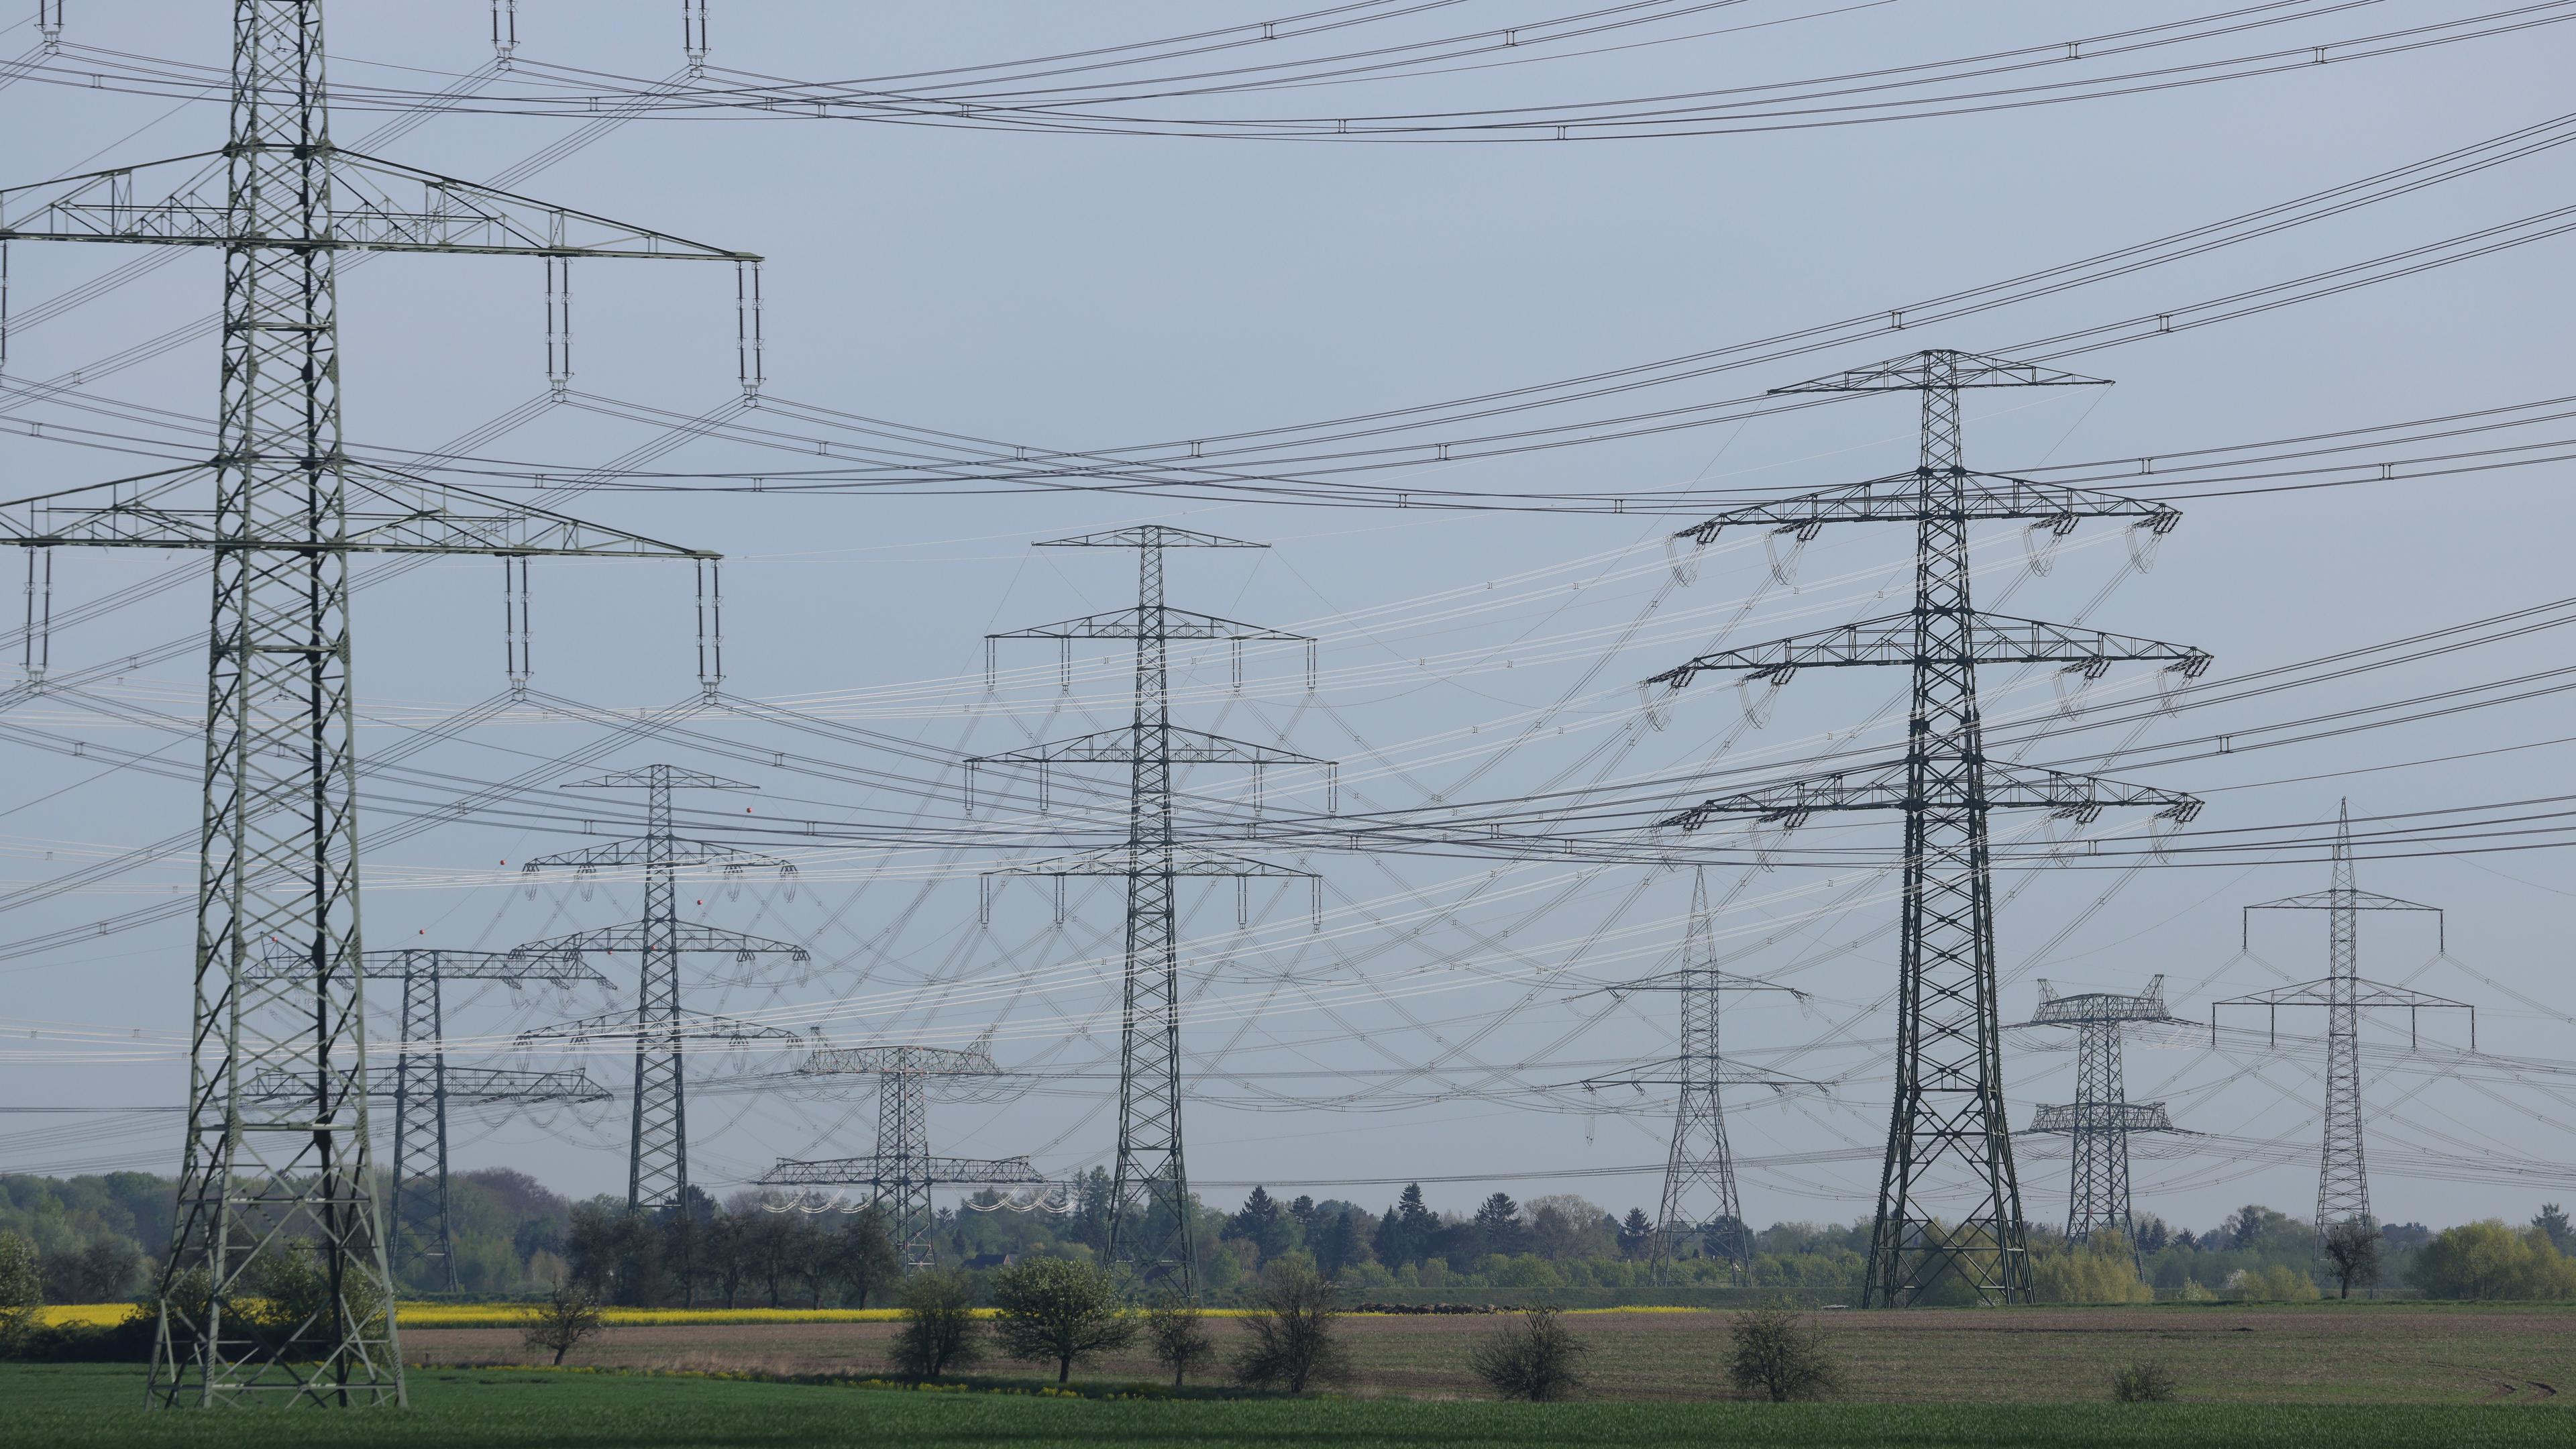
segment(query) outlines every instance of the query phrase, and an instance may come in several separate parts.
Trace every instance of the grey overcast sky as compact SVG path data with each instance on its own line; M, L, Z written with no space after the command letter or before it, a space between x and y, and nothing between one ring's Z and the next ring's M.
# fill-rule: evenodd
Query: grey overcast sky
M2569 261L2574 150L2552 147L2235 244L1961 317L1606 396L1412 432L1369 473L1262 461L1335 487L1638 498L1622 513L1288 506L1221 491L790 489L789 480L894 449L954 461L957 435L1044 450L1112 450L1302 425L1587 376L1877 314L2168 236L2554 122L2576 46L2575 6L2540 5L2515 32L2430 45L2499 3L1744 3L1652 8L1654 24L1290 87L1120 102L1138 134L1058 132L949 116L647 115L612 125L468 104L372 146L384 111L342 110L338 144L764 257L766 395L740 409L731 267L598 261L577 267L571 395L476 441L450 481L508 491L619 462L572 512L724 552L726 690L784 708L707 707L652 739L633 715L698 696L692 581L681 564L535 565L535 698L465 730L437 726L504 687L495 564L468 559L410 572L362 596L357 647L369 774L367 942L493 947L631 916L633 881L520 885L524 859L618 830L633 804L556 785L659 758L758 787L686 800L691 830L795 858L799 878L691 881L690 916L812 946L810 962L693 960L690 1004L858 1042L993 1040L1009 1076L933 1105L935 1148L1077 1171L1108 1161L1116 1119L1118 898L1008 883L979 922L980 873L1096 832L1124 785L1067 769L1048 816L1006 797L963 814L961 758L1118 723L1126 666L1088 645L1061 690L1052 645L1003 643L989 689L982 636L1130 602L1133 558L1029 543L1149 519L1266 542L1267 552L1175 555L1174 602L1318 637L1314 691L1293 648L1189 655L1175 699L1185 722L1340 761L1336 808L1420 827L1356 850L1323 839L1321 779L1277 770L1241 852L1315 870L1324 904L1277 882L1186 896L1190 1169L1206 1198L1231 1204L1253 1180L1379 1206L1414 1176L1453 1211L1494 1189L1652 1205L1672 1106L1663 1088L1580 1090L1671 1050L1670 998L1594 991L1678 960L1693 874L1656 866L1647 822L1718 787L1901 748L1902 678L1806 673L1768 704L1709 678L1644 717L1635 682L1696 653L1902 608L1912 544L1895 528L1831 529L1802 550L1728 533L1677 582L1655 494L1789 494L1911 466L1915 421L1900 397L1758 416L1708 405L1925 346L2000 351L2122 322L2058 364L2118 384L1972 397L1971 464L2162 489L2187 516L2150 556L2106 522L2045 549L2011 528L1978 537L1989 606L2208 648L2207 702L2164 712L2151 675L2115 673L2082 698L2045 672L1988 674L1997 752L2201 793L2208 809L2157 858L2142 818L2013 823L1999 930L2006 1021L2027 1017L2038 990L2164 988L2176 1013L2325 972L2323 920L2237 909L2320 887L2338 800L2362 823L2364 887L2448 911L2364 921L2363 974L2476 1005L2478 1021L2374 1019L2366 1034L2373 1202L2384 1220L2524 1217L2572 1184L2566 694ZM193 560L66 553L54 561L55 674L143 658L75 689L5 696L0 775L0 1106L167 1108L183 1092L202 652L142 656L205 625ZM1741 832L1698 836L1729 969L1800 989L1728 1000L1729 1051L1824 1089L1731 1096L1747 1214L1759 1222L1865 1216L1885 1130L1895 918L1891 821L1809 826L1760 867ZM1 461L12 497L138 471L202 445L217 378L210 337L149 346L218 305L219 264L194 252L79 296L146 248L13 245ZM546 394L543 269L535 260L390 256L347 267L340 289L348 439L359 455L413 461ZM920 75L1271 19L1243 3L713 3L709 86L780 79L919 89ZM2266 1039L2173 1028L2132 1043L2128 1088L2201 1136L2140 1149L2139 1206L2198 1227L2249 1200L2304 1214L2314 1197L2322 1060L2313 1012ZM61 53L0 91L14 184L220 145L223 6L72 3ZM1852 95L1779 110L2022 90L2013 106L1833 111L1867 123L1621 139L1401 142L1168 135L1177 125L1530 108L1758 86ZM867 1151L869 1092L756 1083L794 1057L743 1052L697 1062L692 1157L701 1184L729 1192L777 1158ZM520 0L518 68L475 83L486 99L576 95L674 77L684 58L668 4ZM485 4L332 6L333 79L353 93L436 92L491 61ZM623 1184L623 1101L466 1124L459 1165L508 1164L582 1194ZM0 1115L0 1171L174 1170L171 1115ZM1582 6L1462 0L1405 18L1116 73L1120 83L1531 26ZM628 999L617 992L451 994L451 1060L541 1063L512 1034ZM1681 424L1582 445L1441 460L1437 442L1655 412ZM2074 1090L2067 1043L2024 1031L2005 1046L2014 1122ZM1480 847L1481 821L1559 791L1564 829L1620 858L1546 849L1544 820ZM2034 1220L2063 1213L2064 1152L2024 1138L2022 1188ZM1819 80L1988 56L1917 92ZM1208 811L1248 819L1248 782L1211 769L1183 781ZM2033 50L2241 9L2236 21L2154 31L2036 65ZM2180 455L2386 427L2387 434L2252 449L2187 482ZM520 786L460 818L443 806L501 779ZM2532 608L2519 625L2392 642ZM627 1069L607 1054L573 1062L622 1091Z

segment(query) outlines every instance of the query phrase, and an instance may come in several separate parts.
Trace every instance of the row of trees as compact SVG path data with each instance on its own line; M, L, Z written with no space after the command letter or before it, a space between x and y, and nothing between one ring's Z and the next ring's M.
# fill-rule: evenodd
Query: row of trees
M597 1200L572 1207L563 1243L568 1281L603 1302L626 1306L867 1306L870 1299L894 1288L902 1269L886 1215L873 1205L848 1214L768 1211L748 1193L723 1207L695 1192L682 1210L634 1213L612 1200Z

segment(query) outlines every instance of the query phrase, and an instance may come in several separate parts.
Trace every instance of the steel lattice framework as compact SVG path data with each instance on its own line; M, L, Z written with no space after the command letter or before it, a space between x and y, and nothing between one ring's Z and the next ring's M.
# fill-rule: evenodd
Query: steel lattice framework
M664 543L350 463L342 448L336 257L348 250L729 260L744 266L758 259L336 149L330 140L321 0L234 0L229 138L222 150L0 190L0 239L203 246L221 253L224 277L217 453L204 464L0 504L0 543L207 549L213 577L190 1086L177 1220L163 1277L148 1395L154 1405L210 1405L261 1396L347 1405L401 1403L405 1395L381 1224L372 1194L354 792L348 556L360 552L706 557ZM278 1325L236 1306L301 1256L327 1288L301 1322ZM240 1088L271 1073L306 1088L294 1097L252 1099ZM294 974L261 976L258 961L282 947L302 964Z
M1751 1265L1751 1234L1742 1214L1735 1169L1724 1116L1722 1088L1729 1085L1820 1089L1821 1083L1730 1066L1721 1053L1722 995L1727 991L1794 989L1721 971L1715 963L1714 931L1704 869L1696 869L1680 969L1607 987L1614 996L1640 992L1675 992L1679 1029L1674 1057L1580 1083L1590 1092L1613 1086L1677 1088L1674 1122L1650 1262L1660 1282L1680 1243L1697 1240L1707 1255L1725 1260L1735 1281L1742 1282Z
M716 866L733 876L748 868L768 868L792 878L795 867L781 859L675 836L671 794L675 788L751 790L755 787L661 763L562 786L582 790L641 789L647 793L645 835L527 861L524 872L568 868L584 880L604 869L640 869L644 890L644 911L640 921L528 943L520 953L577 959L593 954L633 956L639 963L637 1008L631 1016L597 1018L522 1034L520 1041L562 1040L584 1042L632 1040L634 1057L628 1210L660 1209L681 1204L688 1190L685 1055L690 1042L794 1039L795 1033L781 1028L705 1016L683 1008L679 960L685 954L782 955L799 962L808 959L806 947L677 919L677 874L684 869Z
M926 1122L928 1097L933 1081L1000 1076L986 1037L963 1049L908 1045L818 1049L800 1070L811 1075L869 1075L879 1080L879 1121L874 1153L865 1156L820 1160L782 1159L756 1182L773 1186L867 1186L874 1201L888 1207L895 1242L907 1274L934 1266L932 1189L942 1185L1025 1185L1045 1182L1027 1158L967 1159L931 1155Z
M1936 349L1776 390L1780 393L1916 392L1921 400L1919 463L1913 473L1731 511L1674 535L1704 545L1726 527L1753 526L1807 538L1830 522L1912 522L1917 531L1914 603L1907 616L1698 657L1649 681L1675 689L1706 670L1775 681L1798 669L1902 663L1913 673L1908 744L1903 762L1857 784L1841 776L1707 801L1667 822L1691 830L1724 815L1796 822L1815 810L1900 810L1905 821L1895 1099L1863 1299L1872 1305L1905 1306L1952 1278L1987 1302L2021 1302L2029 1296L2026 1238L2002 1095L1988 815L1996 807L2031 806L2082 819L2108 804L2149 805L2181 821L2200 803L2177 793L1990 766L1984 752L1975 673L1980 662L2051 663L2092 678L2117 661L2153 661L2189 678L2207 670L2211 656L2197 649L1980 613L1973 606L1969 526L1982 520L2020 520L2063 533L2084 517L2117 517L2161 535L2179 520L2170 506L1971 472L1965 467L1959 394L1974 387L2098 385L2099 381L2030 364ZM1926 1200L1945 1179L1965 1179L1967 1210L1944 1222Z
M498 981L516 988L531 982L562 986L606 980L575 957L420 948L365 952L360 965L365 979L401 981L400 1024L394 1066L370 1068L368 1095L393 1102L395 1117L395 1145L390 1187L389 1267L396 1272L434 1266L447 1289L457 1287L449 1219L448 1105L453 1099L484 1103L604 1100L607 1094L579 1071L539 1072L450 1067L444 1045L442 980ZM272 1072L245 1090L269 1100L293 1090L293 1084ZM292 976L298 969L294 959L271 957L262 963L262 976Z
M1325 762L1286 750L1179 728L1171 720L1168 651L1173 639L1282 642L1308 646L1308 686L1312 688L1313 639L1171 607L1164 601L1166 548L1258 548L1267 546L1155 524L1043 542L1040 547L1133 548L1140 558L1137 607L992 636L988 639L1134 640L1133 723L1127 730L979 758L971 766L1011 765L1041 771L1058 762L1122 762L1131 765L1126 842L1104 850L1005 867L998 875L1122 878L1127 887L1121 1054L1120 1121L1113 1192L1112 1253L1133 1264L1147 1285L1177 1279L1180 1292L1195 1295L1197 1262L1183 1148L1179 989L1174 880L1185 876L1313 878L1312 873L1240 858L1181 842L1174 817L1173 766L1184 763L1323 766Z
M2404 1009L2409 1013L2410 1033L2422 1009L2469 1010L2474 1046L2474 1008L2465 1003L2363 978L2358 974L2358 916L2363 911L2429 912L2436 917L2437 941L2444 930L2441 909L2358 890L2354 868L2348 800L2340 803L2329 890L2245 907L2249 946L2251 912L2259 910L2320 910L2329 913L2329 973L2327 978L2213 1003L2211 1025L2214 1039L2219 1008L2263 1006L2277 1034L2277 1011L2284 1006L2324 1008L2327 1027L2324 1121L2316 1225L2319 1236L2340 1223L2372 1223L2367 1182L2358 1035L2362 1012L2372 1008Z
M2038 981L2040 998L2032 1018L2021 1026L2070 1026L2079 1029L2077 1099L2073 1104L2039 1106L2031 1131L2071 1137L2069 1207L2066 1231L2069 1242L2083 1242L2097 1231L2115 1231L2136 1244L2128 1140L2130 1134L2176 1132L2164 1103L2132 1104L2126 1101L2122 1049L2123 1031L2139 1024L2178 1024L2167 1010L2158 974L2140 994L2093 993L2059 996L2045 979Z

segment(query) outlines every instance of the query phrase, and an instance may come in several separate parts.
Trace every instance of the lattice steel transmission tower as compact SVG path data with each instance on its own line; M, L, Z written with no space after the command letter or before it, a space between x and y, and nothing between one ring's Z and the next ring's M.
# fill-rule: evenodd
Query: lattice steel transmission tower
M692 1012L681 1005L680 957L692 953L731 954L744 962L757 955L782 955L799 962L809 959L806 947L680 920L675 901L680 870L716 866L732 877L749 868L775 869L792 880L794 865L777 858L675 835L670 792L678 788L751 790L757 787L657 763L560 787L585 790L640 789L647 793L645 835L532 860L523 871L570 868L583 880L604 869L641 868L645 908L640 921L532 942L518 949L522 953L578 959L590 954L633 955L639 962L638 1004L632 1015L614 1014L522 1033L519 1041L632 1041L634 1060L628 1208L632 1211L680 1206L688 1189L685 1056L689 1043L795 1039L792 1030Z
M1723 972L1716 966L1712 910L1708 900L1704 868L1696 869L1680 969L1602 988L1616 997L1635 992L1675 992L1680 1036L1675 1056L1622 1072L1587 1079L1579 1084L1589 1092L1615 1086L1677 1088L1674 1123L1649 1265L1660 1282L1677 1243L1698 1239L1706 1255L1726 1260L1736 1281L1742 1281L1751 1264L1750 1232L1743 1217L1722 1100L1723 1086L1761 1086L1775 1089L1822 1087L1812 1080L1744 1070L1725 1061L1721 1048L1722 996L1725 991L1796 991L1773 983Z
M1046 1182L1026 1157L975 1159L933 1156L927 1130L927 1100L933 1082L1002 1075L985 1037L962 1050L910 1045L817 1049L800 1070L811 1075L872 1075L879 1079L879 1121L874 1153L863 1156L820 1160L781 1160L756 1181L771 1186L867 1186L876 1202L888 1207L894 1238L907 1274L934 1266L932 1189L948 1185L1026 1185Z
M1133 548L1139 555L1139 602L1135 608L987 636L989 640L1038 639L1074 640L1133 640L1136 644L1132 726L971 760L968 769L1008 764L1037 772L1042 791L1050 767L1068 763L1125 763L1131 766L1125 842L1104 849L1006 867L995 875L1118 878L1126 883L1120 1122L1113 1195L1112 1250L1151 1284L1177 1277L1182 1292L1195 1294L1196 1260L1183 1149L1179 993L1174 883L1185 876L1236 879L1240 921L1250 878L1301 878L1315 881L1320 915L1320 880L1311 873L1219 852L1182 840L1174 806L1173 767L1192 764L1323 767L1327 763L1289 750L1178 727L1171 722L1169 647L1172 640L1229 642L1238 687L1244 642L1304 643L1309 690L1313 687L1314 639L1172 607L1165 602L1165 548L1258 548L1267 546L1153 524L1044 542L1040 547Z
M578 1070L542 1072L449 1066L444 1045L442 981L450 980L498 981L516 988L532 982L562 986L607 980L575 958L423 948L365 952L361 968L366 979L402 982L399 1031L394 1064L369 1069L368 1095L394 1105L395 1135L387 1247L392 1271L435 1269L445 1289L458 1287L449 1222L448 1106L451 1100L484 1104L600 1101L609 1095ZM253 1083L253 1095L267 1100L292 1095L299 1087L274 1071ZM294 957L271 957L263 962L262 977L291 976L298 968Z
M2029 1295L2025 1233L2002 1094L1988 813L1997 808L2032 808L2087 822L2107 806L2145 806L2185 822L2200 808L2191 796L1989 761L1984 752L1975 672L1980 664L2052 664L2093 679L2117 661L2155 661L2190 678L2206 670L2211 657L2197 649L1981 612L1973 606L1969 528L1980 521L2018 521L2064 534L2085 517L2117 517L2161 535L2180 518L2168 505L1970 471L1964 463L1960 393L1967 388L2097 385L2099 380L1997 358L1936 349L1773 391L1777 393L1916 392L1921 400L1919 465L1910 472L1728 512L1674 535L1703 546L1727 527L1754 526L1807 539L1828 523L1910 523L1917 531L1914 602L1909 612L1694 659L1647 682L1678 689L1700 671L1727 671L1776 684L1810 667L1901 665L1912 671L1912 697L1905 759L1859 776L1836 774L1712 799L1665 822L1688 830L1730 815L1793 825L1817 811L1897 810L1905 817L1896 1096L1864 1294L1870 1305L1905 1306L1954 1276L1985 1302L2020 1302ZM1966 1211L1945 1221L1928 1210L1944 1176L1965 1189Z
M358 552L699 557L705 555L351 460L342 447L335 271L342 251L728 260L744 266L758 259L336 148L329 137L321 0L234 0L229 141L220 150L0 190L0 241L90 241L212 247L223 259L222 366L215 455L206 462L0 505L0 543L209 550L213 585L191 1080L179 1202L148 1389L150 1403L207 1405L263 1395L341 1404L401 1403L404 1392L390 1280L370 1178L355 817L348 556ZM264 1259L309 1253L331 1291L306 1319L279 1328L235 1309ZM296 977L249 981L273 942L309 966ZM273 1071L308 1088L297 1098L251 1099L240 1087Z
M2079 1029L2077 1099L2073 1104L2039 1106L2031 1131L2065 1135L2071 1138L2069 1207L2066 1231L2069 1242L2085 1242L2095 1231L2117 1231L2136 1245L2128 1138L2139 1133L2172 1133L2177 1131L2163 1102L2136 1104L2126 1101L2122 1049L2124 1030L2142 1024L2180 1024L2168 1011L2162 995L2163 975L2157 975L2140 994L2092 993L2058 996L2045 979L2038 981L2039 1001L2032 1018L2021 1026L2070 1026Z
M2445 933L2442 909L2357 890L2347 800L2340 803L2329 890L2245 907L2245 943L2250 947L2250 913L2259 910L2320 910L2329 913L2329 973L2327 978L2212 1003L2211 1029L2214 1041L2219 1008L2260 1006L2267 1009L2275 1042L2278 1010L2284 1006L2324 1008L2327 1030L2324 1118L2316 1225L2319 1236L2342 1222L2372 1223L2366 1172L2358 1029L2363 1011L2374 1008L2407 1010L2411 1036L2422 1009L2469 1010L2474 1045L2473 1005L2363 978L2358 975L2358 915L2364 911L2430 912L2436 918L2438 943Z

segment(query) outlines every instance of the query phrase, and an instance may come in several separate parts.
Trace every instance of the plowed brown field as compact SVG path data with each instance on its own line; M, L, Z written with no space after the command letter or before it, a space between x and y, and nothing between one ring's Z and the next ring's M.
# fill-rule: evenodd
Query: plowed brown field
M2347 1304L1821 1313L1850 1371L1849 1399L1895 1402L2089 1401L2104 1398L2111 1367L2141 1359L2160 1360L2177 1374L2186 1400L2294 1403L2534 1401L2576 1390L2576 1307ZM807 1374L885 1374L891 1323L633 1327L614 1329L574 1359L601 1366ZM1596 1345L1590 1368L1603 1398L1684 1400L1720 1397L1728 1315L1721 1312L1571 1314L1567 1321ZM1369 1316L1345 1319L1362 1376L1356 1392L1428 1397L1482 1395L1464 1368L1469 1341L1495 1320L1481 1317ZM504 1329L406 1329L402 1340L407 1359L441 1365L529 1363L515 1333ZM1085 1378L1153 1378L1141 1355L1107 1359ZM1213 1325L1221 1345L1240 1331L1222 1319Z

